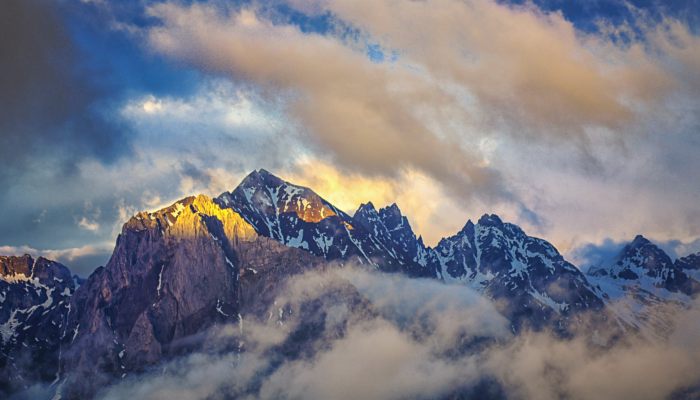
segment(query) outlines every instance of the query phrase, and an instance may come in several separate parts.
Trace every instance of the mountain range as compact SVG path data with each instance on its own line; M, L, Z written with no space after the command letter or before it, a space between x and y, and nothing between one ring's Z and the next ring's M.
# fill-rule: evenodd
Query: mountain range
M99 388L168 359L192 352L201 343L190 339L217 325L242 325L248 318L283 324L287 310L275 302L285 280L310 270L332 269L352 265L374 271L465 286L492 300L515 334L528 330L549 330L564 338L581 331L608 332L607 338L594 338L603 343L633 334L653 340L668 335L673 314L689 306L700 291L700 253L674 260L644 236L636 236L613 260L583 271L567 261L549 241L527 235L521 228L494 215L484 215L475 223L469 220L460 231L431 247L425 245L396 204L377 209L371 202L362 205L350 216L310 189L289 183L262 169L252 172L233 190L212 199L203 195L188 197L158 211L138 213L123 225L110 260L84 280L72 275L68 268L54 261L26 256L0 256L0 394L9 395L38 381L49 383L58 398L90 398ZM321 339L313 302L302 311L304 322L278 350L287 357L298 357L305 343ZM326 297L342 300L357 315L374 312L371 305L352 285L324 293ZM233 350L245 352L245 344L236 343Z

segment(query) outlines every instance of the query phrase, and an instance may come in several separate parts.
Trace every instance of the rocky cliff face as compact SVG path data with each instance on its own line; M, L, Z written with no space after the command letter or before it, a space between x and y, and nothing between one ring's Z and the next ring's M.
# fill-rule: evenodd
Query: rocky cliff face
M61 369L68 372L61 394L69 398L81 398L89 395L99 386L134 371L139 371L164 359L191 350L186 339L216 324L240 322L242 305L250 305L263 298L275 280L257 278L277 272L294 273L313 264L313 256L257 235L254 229L233 210L221 208L205 195L184 199L165 209L152 213L140 213L127 222L118 238L114 253L106 266L95 271L73 297L68 318L69 335L64 338L67 349L62 356Z
M436 260L433 253L413 231L407 218L403 216L397 205L395 204L376 210L373 204L369 202L360 206L353 216L353 221L355 225L363 228L372 242L376 243L379 247L385 249L389 256L393 259L403 272L413 276L438 277Z
M75 289L75 284L69 270L59 263L42 258L35 259L28 255L17 257L8 257L0 256L0 395L9 393L29 385L38 380L54 380L58 371L59 341L66 327L65 318L70 307L69 300Z

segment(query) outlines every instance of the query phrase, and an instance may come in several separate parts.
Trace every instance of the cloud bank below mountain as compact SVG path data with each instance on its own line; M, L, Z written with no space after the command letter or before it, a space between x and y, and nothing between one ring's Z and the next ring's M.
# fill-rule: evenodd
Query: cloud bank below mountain
M292 313L288 319L263 323L244 319L240 326L223 326L201 339L209 349L154 368L152 373L134 376L104 391L100 398L223 398L234 395L244 398L377 398L385 399L438 397L458 393L475 394L481 398L493 397L555 399L559 398L588 399L629 397L643 399L663 398L700 382L700 375L694 367L700 359L700 325L697 305L676 318L674 332L667 342L629 342L606 349L593 345L583 336L566 340L544 333L526 333L516 337L511 335L506 322L489 301L464 287L352 269L310 272L292 279L277 300L275 308ZM322 302L323 331L342 332L303 349L301 358L283 360L271 349L287 340L301 322L294 316L301 304L309 301ZM343 287L349 283L370 300L377 313L354 315L343 301L323 296L335 287ZM216 349L229 348L243 342L246 352L217 353ZM278 309L270 311L276 317Z

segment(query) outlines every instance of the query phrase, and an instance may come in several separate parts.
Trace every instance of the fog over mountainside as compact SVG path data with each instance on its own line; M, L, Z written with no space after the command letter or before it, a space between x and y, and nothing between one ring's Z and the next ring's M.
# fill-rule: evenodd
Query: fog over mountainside
M56 398L433 398L658 398L696 394L700 376L694 367L700 359L700 325L696 298L700 285L693 277L698 268L694 255L675 260L640 235L615 258L584 273L563 258L552 245L493 215L484 215L434 247L425 246L395 204L377 210L372 203L363 204L351 217L309 189L288 182L263 170L255 170L233 190L213 199L206 196L187 197L159 211L138 213L124 224L110 261L83 281L72 279L67 268L43 259L34 262L30 257L2 257L2 311L2 367L8 372L0 383L5 395L27 398L46 396ZM652 377L638 382L640 372ZM47 336L46 323L56 331ZM46 297L61 292L61 298Z
M700 399L700 0L3 0L0 9L0 400L360 399L517 400Z
M247 349L242 355L235 351L223 354L210 350L189 355L153 369L150 373L131 377L100 394L104 399L182 397L187 398L391 398L474 398L478 399L521 398L554 399L564 398L583 399L620 398L659 399L673 395L686 399L685 389L697 384L700 374L694 366L700 359L700 346L697 307L675 320L676 328L668 341L654 342L633 338L615 347L600 347L589 342L586 335L563 339L547 331L512 334L506 321L490 302L472 290L457 285L393 275L370 273L363 269L350 268L331 272L310 272L291 280L272 311L290 310L273 316L272 322L244 321L242 325L231 325L212 331L206 340L214 348L241 341ZM352 307L328 292L349 283L369 299L374 312ZM304 354L297 358L280 360L280 351L286 348L303 344ZM309 302L315 302L314 311L322 316L311 327L305 324Z

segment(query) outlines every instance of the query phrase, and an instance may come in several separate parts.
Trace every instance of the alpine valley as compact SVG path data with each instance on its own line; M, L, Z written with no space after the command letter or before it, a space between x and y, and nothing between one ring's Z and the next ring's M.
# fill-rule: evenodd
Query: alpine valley
M634 237L615 258L584 271L566 260L553 245L494 215L484 215L433 247L426 246L396 204L377 209L371 202L362 205L350 216L308 188L291 184L262 169L252 172L233 190L214 198L200 195L183 199L162 210L138 213L124 224L110 260L84 280L73 275L67 267L51 260L24 255L0 256L0 397L22 396L40 385L42 396L58 399L85 399L108 396L110 387L162 372L193 355L230 356L227 369L253 365L254 340L263 340L255 328L283 332L264 351L270 361L247 377L237 375L245 385L233 385L205 398L304 398L303 394L266 392L265 379L295 361L316 359L338 341L353 334L355 325L386 313L387 305L377 301L362 283L348 278L341 271L358 270L364 274L394 277L458 293L475 294L494 307L508 336L462 330L450 348L440 348L441 357L453 360L503 344L515 336L544 331L562 341L583 337L589 345L603 350L637 340L651 343L666 340L673 330L675 318L689 309L700 290L700 253L673 260L660 248L642 236ZM498 376L484 376L479 380L424 394L426 398L509 398ZM413 311L395 321L415 342L439 334L430 317ZM288 290L298 280L314 283L315 292ZM318 277L337 272L341 278L332 285ZM420 294L406 289L404 295L418 298Z

